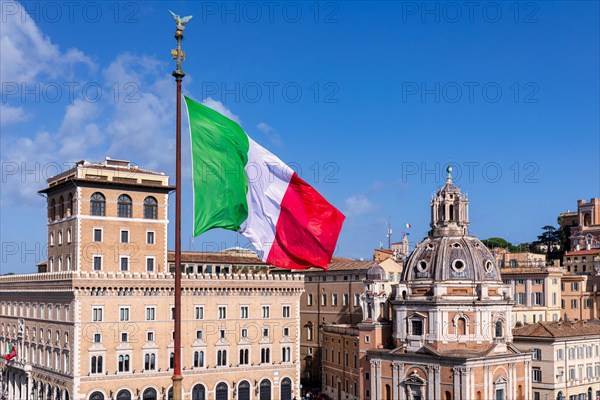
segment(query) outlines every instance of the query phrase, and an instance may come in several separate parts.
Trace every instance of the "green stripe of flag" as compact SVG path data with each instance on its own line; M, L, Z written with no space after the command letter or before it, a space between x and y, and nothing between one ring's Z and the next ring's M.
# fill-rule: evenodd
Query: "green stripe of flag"
M194 237L213 228L222 228L237 231L248 216L248 206L246 196L248 189L248 183L246 173L244 169L248 161L249 140L247 135L238 124L213 110L184 96L187 107L190 127L192 160L194 200Z

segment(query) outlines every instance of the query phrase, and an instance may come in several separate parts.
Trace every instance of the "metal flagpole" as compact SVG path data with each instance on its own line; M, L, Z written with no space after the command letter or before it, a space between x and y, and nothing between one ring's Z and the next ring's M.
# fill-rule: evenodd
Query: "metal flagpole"
M174 363L172 380L173 386L173 400L182 400L182 383L183 377L181 374L181 92L182 80L185 74L181 67L181 62L185 60L185 53L181 48L181 42L183 39L183 32L185 25L193 16L190 16L182 18L170 11L176 22L176 27L175 38L177 41L177 48L171 51L172 58L176 60L176 70L171 74L175 77L176 83L177 100L176 115L176 193L175 216L175 294L174 327Z

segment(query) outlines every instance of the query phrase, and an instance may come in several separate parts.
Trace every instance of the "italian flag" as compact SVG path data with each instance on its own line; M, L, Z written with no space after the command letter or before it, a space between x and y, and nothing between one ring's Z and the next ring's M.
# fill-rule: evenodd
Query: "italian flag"
M17 357L17 354L16 349L14 346L10 345L8 347L8 352L5 356L5 359L7 362Z
M333 254L345 216L323 198L318 192L303 180L277 157L251 139L238 124L210 108L185 97L190 128L194 200L194 237L216 227L237 231L246 237L261 252L263 261L278 267L293 269L303 269L317 266L326 270Z

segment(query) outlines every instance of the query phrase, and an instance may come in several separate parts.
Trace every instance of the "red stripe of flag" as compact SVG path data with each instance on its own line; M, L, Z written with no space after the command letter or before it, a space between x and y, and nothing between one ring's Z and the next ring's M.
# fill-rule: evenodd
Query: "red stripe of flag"
M312 187L294 173L281 203L281 209L276 228L275 240L266 261L271 264L284 268L297 269L304 269L312 267L319 267L326 270L335 250L337 241L345 216L328 202Z

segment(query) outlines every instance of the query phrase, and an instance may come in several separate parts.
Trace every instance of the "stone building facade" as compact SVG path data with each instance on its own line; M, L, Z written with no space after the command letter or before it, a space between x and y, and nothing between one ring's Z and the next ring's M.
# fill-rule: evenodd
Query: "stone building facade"
M100 163L80 162L72 169L49 180L47 189L40 191L48 197L48 261L40 273L0 277L0 349L15 345L18 356L9 362L0 359L5 392L9 399L64 400L165 400L170 398L174 351L173 344L174 276L168 265L167 240L168 194L172 188L165 175L131 166L129 162L108 159ZM193 400L258 399L290 399L299 395L300 375L300 298L304 287L302 275L270 274L258 257L242 257L225 253L215 255L184 253L182 284L182 348L183 398Z
M600 324L598 320L590 321L540 322L516 328L513 332L515 346L521 350L533 352L532 371L532 385L533 399L566 400L594 400L600 397Z

